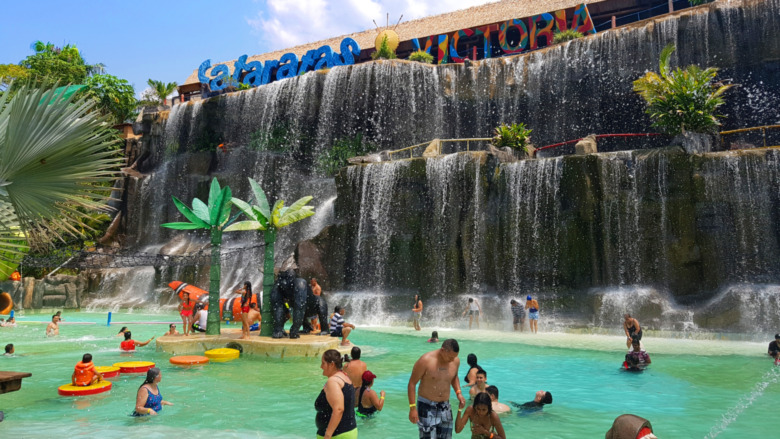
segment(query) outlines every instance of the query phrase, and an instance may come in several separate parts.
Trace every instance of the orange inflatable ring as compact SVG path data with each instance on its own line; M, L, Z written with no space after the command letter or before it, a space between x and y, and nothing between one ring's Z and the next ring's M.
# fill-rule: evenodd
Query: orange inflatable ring
M114 363L113 366L120 368L120 373L144 373L156 365L154 362L142 361L130 361L128 362L124 362Z
M71 384L67 384L59 387L58 390L59 395L64 396L80 396L91 395L101 393L108 391L112 388L112 383L107 381L99 381L98 383L87 386L74 386Z
M194 356L175 356L170 358L170 363L179 366L183 366L200 365L209 363L209 358L204 356Z
M115 366L95 366L95 370L103 376L103 378L112 378L117 377L120 373L120 368Z
M10 314L13 308L13 302L12 298L9 293L3 291L0 295L0 314Z

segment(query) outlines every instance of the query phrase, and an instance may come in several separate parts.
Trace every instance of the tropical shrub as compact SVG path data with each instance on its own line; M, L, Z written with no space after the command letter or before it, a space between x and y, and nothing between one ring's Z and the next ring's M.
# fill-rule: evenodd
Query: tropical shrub
M577 31L573 29L567 29L567 30L555 33L553 39L553 44L561 43L581 38L584 36L582 33Z
M676 47L671 43L663 49L660 58L659 73L648 72L642 77L634 81L634 89L647 103L646 113L650 115L654 127L670 135L675 135L688 131L702 133L715 131L720 124L718 120L722 115L716 114L717 109L725 103L722 95L734 85L725 85L720 82L714 82L718 69L713 67L702 69L695 65L672 70L669 65L671 55Z
M115 76L106 74L102 74L92 76L86 79L85 84L87 86L78 92L83 93L90 99L96 103L96 110L102 114L110 116L114 124L119 124L133 119L137 115L135 110L138 103L135 97L135 91L133 87L127 80L121 79Z
M530 149L530 136L532 129L527 129L524 123L513 123L510 125L503 124L496 128L495 127L494 136L492 140L493 145L500 148L503 147L509 147L517 151L524 151L526 155L531 156L532 151Z
M324 151L318 156L316 165L318 170L329 176L335 175L339 169L347 165L347 160L353 157L368 154L372 152L376 149L376 145L369 142L364 141L362 133L358 133L356 136L352 137L338 139L328 151Z
M395 51L390 48L388 42L388 38L386 34L382 39L380 46L375 52L371 54L372 59L376 60L377 59L396 59L397 57Z
M432 64L434 59L433 55L430 54L422 50L419 50L412 53L411 54L408 59L411 61L414 61L428 64Z

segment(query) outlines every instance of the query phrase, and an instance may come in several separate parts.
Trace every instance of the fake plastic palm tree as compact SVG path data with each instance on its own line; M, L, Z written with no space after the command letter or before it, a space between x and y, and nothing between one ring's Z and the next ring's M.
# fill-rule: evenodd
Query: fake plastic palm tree
M45 249L53 240L62 239L63 235L82 236L84 230L91 230L86 221L94 211L109 211L105 203L110 197L111 182L116 178L122 160L112 151L116 138L106 118L90 111L95 103L85 98L77 100L63 88L58 92L48 89L36 89L23 84L10 100L7 93L0 97L0 281L7 279L30 248Z
M191 209L174 196L173 201L177 208L190 222L183 222L165 223L160 226L177 230L209 229L211 241L211 256L209 294L209 308L206 335L220 335L220 318L219 308L221 269L221 256L220 251L222 239L222 235L230 221L231 201L232 195L229 186L221 188L215 177L211 183L207 204L197 198L193 198Z
M313 207L305 205L314 198L310 196L303 197L288 207L284 207L284 201L279 199L271 210L264 192L258 183L250 178L249 180L257 205L251 205L239 199L233 198L232 203L238 207L250 220L237 222L227 227L225 231L238 231L255 230L264 232L265 252L263 274L262 319L261 336L272 336L272 315L270 305L270 296L274 281L274 261L276 236L279 229L314 215Z

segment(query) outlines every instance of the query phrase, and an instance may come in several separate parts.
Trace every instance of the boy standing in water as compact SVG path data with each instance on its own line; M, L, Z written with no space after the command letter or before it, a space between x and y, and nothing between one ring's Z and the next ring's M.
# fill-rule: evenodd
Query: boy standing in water
M48 325L46 329L46 336L54 336L59 335L59 329L58 324L60 320L60 317L55 314L55 315L52 316L52 320Z
M530 329L533 333L537 333L538 329L539 309L539 305L537 300L533 299L531 295L528 295L525 307L529 312L528 316Z

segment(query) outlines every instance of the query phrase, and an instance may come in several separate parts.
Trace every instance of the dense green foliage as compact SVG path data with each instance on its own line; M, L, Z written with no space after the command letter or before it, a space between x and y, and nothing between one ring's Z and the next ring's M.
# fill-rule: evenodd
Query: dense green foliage
M388 42L388 38L386 34L383 38L379 48L371 54L372 59L376 60L377 59L396 59L397 57L395 51L390 48Z
M376 150L376 146L369 142L364 141L362 133L358 133L356 136L349 138L344 138L337 140L329 150L323 152L318 156L316 165L318 170L330 176L335 175L340 168L348 164L347 160L352 157L368 154Z
M20 65L28 70L31 79L36 86L46 83L57 82L63 84L83 84L88 76L103 73L104 68L102 64L91 65L86 63L76 46L68 44L61 48L51 43L44 43L36 40L32 47L35 53L30 55L20 62Z
M527 148L530 144L530 136L532 129L527 129L524 123L513 123L510 125L503 124L496 128L495 127L494 136L492 142L495 147L509 147L517 151L523 151L526 155L531 156L531 151Z
M688 131L703 133L715 131L720 124L718 118L723 117L715 112L725 102L722 96L732 85L726 85L714 81L719 69L713 68L702 69L694 64L685 68L670 69L670 57L676 47L671 44L665 47L661 53L659 65L659 74L648 72L642 77L634 81L634 89L647 103L646 113L653 119L653 126L668 134L675 135Z
M84 237L84 232L93 230L92 216L97 212L106 211L105 202L121 162L112 150L116 138L115 133L106 122L106 118L93 111L94 103L86 97L65 97L65 91L55 94L52 90L36 89L22 85L10 99L7 93L0 98L0 280L4 280L29 248L45 249L55 240L62 240L65 235Z
M18 65L14 64L5 64L0 66L0 92L5 91L10 86L11 82L18 80L23 80L29 77L29 73L27 69Z
M554 44L565 42L581 38L585 35L573 29L568 29L561 32L557 32L554 34L553 41Z
M414 61L423 63L432 64L434 60L434 56L422 50L418 50L410 54L409 59L410 61Z
M227 227L224 231L242 231L255 230L263 233L265 245L263 276L262 316L261 336L271 336L273 316L271 312L271 292L274 281L275 242L278 230L315 214L312 206L306 206L313 197L309 196L301 198L288 207L284 206L284 200L277 200L272 209L262 188L255 180L249 178L249 182L253 192L256 204L252 205L237 198L232 198L232 203L238 207L249 219L248 221L239 221Z
M274 126L270 131L266 130L258 130L250 134L249 148L260 151L266 151L280 153L289 152L290 130L286 123L281 123Z
M108 74L93 75L85 80L86 89L81 92L96 103L96 109L105 115L109 115L113 124L119 124L134 119L136 112L137 101L135 97L135 90L127 81Z

